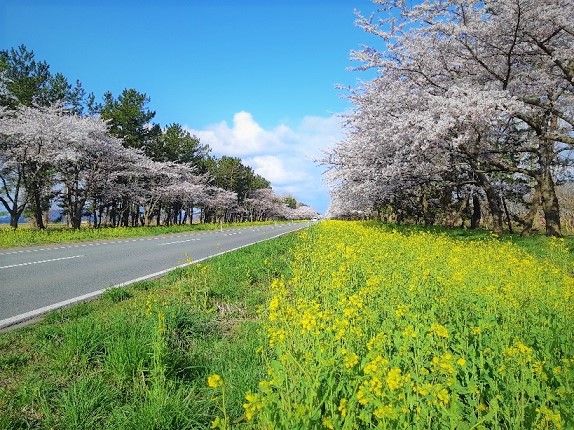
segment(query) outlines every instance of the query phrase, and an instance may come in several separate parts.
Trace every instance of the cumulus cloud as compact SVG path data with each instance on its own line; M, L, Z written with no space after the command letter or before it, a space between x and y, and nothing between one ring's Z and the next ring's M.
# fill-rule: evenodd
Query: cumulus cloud
M260 155L252 158L248 158L243 161L247 164L251 166L257 174L261 175L274 184L287 184L293 182L295 177L299 182L301 177L308 176L303 172L294 172L293 169L286 169L282 159L274 155Z
M270 129L265 129L259 125L249 112L242 111L235 114L231 126L225 121L206 126L202 131L186 127L189 131L199 137L202 142L209 145L215 155L226 155L239 157L257 173L269 180L276 192L287 193L321 211L325 210L328 203L327 187L322 183L321 167L312 160L320 157L324 149L331 146L342 138L341 126L337 116L324 117L314 116L304 117L295 127L289 127L282 123Z
M265 130L255 121L250 113L243 111L234 114L232 127L225 121L213 125L209 125L203 130L190 130L200 138L202 142L207 143L215 153L233 156L242 156L272 151L279 149L285 141L289 141L291 132L289 128L281 125L269 131Z

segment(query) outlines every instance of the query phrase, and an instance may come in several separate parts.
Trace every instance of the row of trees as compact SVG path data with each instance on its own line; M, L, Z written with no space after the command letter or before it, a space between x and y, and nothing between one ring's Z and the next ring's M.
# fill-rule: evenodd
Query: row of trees
M11 225L15 229L22 214L27 213L39 228L45 228L47 215L55 206L74 228L79 228L86 215L94 226L115 226L192 223L195 208L201 222L312 218L316 212L289 197L285 198L274 193L266 179L256 174L238 158L224 156L220 158L209 156L210 149L177 123L162 127L152 122L156 113L148 109L149 97L133 89L126 89L116 98L108 91L100 104L92 94L86 95L79 81L72 87L61 73L52 75L46 62L36 62L33 53L22 47L0 52L0 202L10 215Z
M428 223L469 222L472 229L486 222L496 232L502 232L505 224L522 224L524 234L530 231L537 212L542 211L547 235L561 235L561 214L556 191L557 183L569 180L574 136L574 2L559 0L430 0L418 3L390 0L375 0L379 11L369 17L358 15L358 25L368 32L380 37L385 50L368 47L353 54L363 68L377 67L378 77L350 91L349 97L355 107L346 118L347 137L328 153L324 161L329 167L328 175L332 183L331 216L339 216L366 213Z

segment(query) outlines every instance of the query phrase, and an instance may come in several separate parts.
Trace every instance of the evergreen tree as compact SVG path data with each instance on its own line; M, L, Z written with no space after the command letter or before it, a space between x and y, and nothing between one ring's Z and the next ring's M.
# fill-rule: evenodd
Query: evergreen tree
M151 99L144 93L141 93L134 89L124 89L120 96L116 100L109 91L104 94L103 103L99 109L99 113L103 119L108 120L110 125L110 132L117 137L122 139L126 147L139 149L143 150L146 155L153 157L154 153L154 140L161 134L161 129L156 125L151 125L151 121L155 116L155 111L152 111L147 107Z

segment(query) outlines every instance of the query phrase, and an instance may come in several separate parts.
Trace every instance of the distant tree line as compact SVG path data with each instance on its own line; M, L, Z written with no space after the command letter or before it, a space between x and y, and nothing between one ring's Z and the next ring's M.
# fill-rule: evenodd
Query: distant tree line
M292 198L277 195L271 188L268 180L256 174L238 158L225 156L218 158L210 155L210 148L176 122L163 127L153 121L156 113L148 108L150 98L134 89L126 89L116 97L107 91L99 103L93 93L87 94L79 80L72 85L62 73L52 74L46 62L36 60L33 52L23 46L0 51L0 202L10 217L12 227L17 229L20 216L27 215L38 228L46 228L48 214L54 206L73 228L79 228L86 217L92 226L127 226L193 223L195 213L200 222L259 221L273 219L306 219L316 216L316 212Z
M363 216L429 224L475 227L486 226L497 232L518 227L527 235L536 220L541 219L548 235L561 236L562 216L572 216L560 210L559 195L571 188L559 186L570 182L574 134L574 3L570 1L546 0L432 0L413 2L390 0L374 0L379 11L371 16L358 15L357 25L381 39L381 49L371 46L352 54L361 64L358 69L375 68L379 76L349 91L349 98L355 107L345 118L347 137L332 149L324 161L328 166L332 189L331 216L346 217Z

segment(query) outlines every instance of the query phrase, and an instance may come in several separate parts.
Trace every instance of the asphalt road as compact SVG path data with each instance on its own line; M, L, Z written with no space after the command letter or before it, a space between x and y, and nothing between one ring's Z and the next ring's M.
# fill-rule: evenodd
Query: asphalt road
M0 250L0 329L60 307L98 295L109 287L132 283L136 280L158 276L178 266L210 257L306 227L308 223L295 223L228 229L221 231L194 232L139 238L6 249Z

